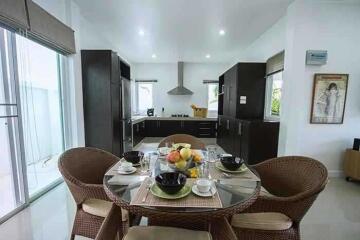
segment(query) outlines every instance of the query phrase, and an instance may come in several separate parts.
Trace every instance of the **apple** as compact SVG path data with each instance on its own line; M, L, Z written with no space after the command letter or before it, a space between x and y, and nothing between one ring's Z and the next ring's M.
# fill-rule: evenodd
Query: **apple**
M180 154L181 158L187 160L191 157L192 153L191 149L187 148L183 148L180 150Z
M175 165L178 169L182 170L183 168L184 170L187 164L186 161L182 160L181 160L177 162L176 161Z
M166 158L169 162L174 163L180 160L180 153L177 151L173 151L169 153Z

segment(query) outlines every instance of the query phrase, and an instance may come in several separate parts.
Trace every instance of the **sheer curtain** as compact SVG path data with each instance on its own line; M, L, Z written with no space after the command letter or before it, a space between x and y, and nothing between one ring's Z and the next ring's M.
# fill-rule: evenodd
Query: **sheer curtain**
M49 49L18 35L16 37L16 44L18 69L20 96L25 156L27 167L29 189L30 195L41 190L59 178L59 174L56 166L57 156L64 150L61 101L61 89L59 69L59 57L57 53Z

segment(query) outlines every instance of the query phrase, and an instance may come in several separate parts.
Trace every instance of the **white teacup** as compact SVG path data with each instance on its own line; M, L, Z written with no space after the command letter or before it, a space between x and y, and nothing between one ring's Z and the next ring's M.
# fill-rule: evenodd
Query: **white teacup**
M131 171L133 166L134 165L130 162L124 161L126 162L122 162L120 166L120 170L125 171Z
M202 193L206 193L210 191L211 185L211 181L207 179L200 179L196 181L196 185L198 190Z

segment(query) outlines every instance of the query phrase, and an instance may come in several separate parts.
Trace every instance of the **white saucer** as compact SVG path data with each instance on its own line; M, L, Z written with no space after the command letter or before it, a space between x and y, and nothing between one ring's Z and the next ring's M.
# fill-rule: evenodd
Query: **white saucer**
M196 184L195 183L192 187L192 192L197 195L201 197L210 197L216 194L216 190L215 186L211 186L211 191L209 191L205 193L200 192L198 189Z
M131 170L127 171L125 171L119 168L117 169L117 173L124 175L128 175L133 173L137 171L138 170L134 167L132 167Z

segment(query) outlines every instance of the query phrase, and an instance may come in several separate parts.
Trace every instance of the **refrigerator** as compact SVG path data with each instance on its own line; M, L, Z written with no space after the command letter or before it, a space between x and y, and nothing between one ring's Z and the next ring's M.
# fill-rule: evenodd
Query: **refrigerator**
M123 76L121 80L122 82L122 134L123 150L124 152L133 150L132 149L132 131L131 110L131 84L130 80L124 77Z

